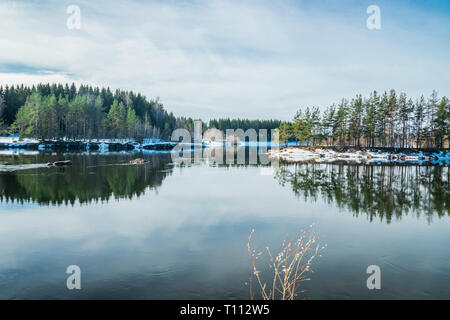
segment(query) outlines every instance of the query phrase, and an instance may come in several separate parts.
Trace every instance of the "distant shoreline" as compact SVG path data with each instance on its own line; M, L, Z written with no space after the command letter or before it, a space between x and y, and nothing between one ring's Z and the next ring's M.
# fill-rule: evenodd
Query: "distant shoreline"
M26 139L21 141L16 138L8 137L10 141L6 138L2 138L0 141L0 150L11 149L20 149L32 151L80 151L78 152L95 151L113 152L120 151L129 151L143 149L147 150L168 151L173 149L177 143L168 141L160 141L145 143L138 143L130 140L126 141L119 141L111 139L94 139L91 141L63 140L48 140Z
M131 139L103 139L81 140L44 140L32 138L25 138L21 140L16 137L0 137L0 150L11 149L20 149L34 151L78 151L82 152L89 151L129 151L142 149L149 150L171 151L177 144L177 142L162 140L157 139L153 141L140 143L136 142ZM285 149L299 149L313 152L317 149L326 150L338 153L347 154L358 152L379 152L393 154L415 155L419 153L428 156L442 152L449 152L450 148L412 148L390 147L364 147L342 146L309 146L293 145L289 144L280 147L281 150ZM213 146L202 142L201 147ZM252 146L259 146L257 142ZM270 144L266 147L270 148Z

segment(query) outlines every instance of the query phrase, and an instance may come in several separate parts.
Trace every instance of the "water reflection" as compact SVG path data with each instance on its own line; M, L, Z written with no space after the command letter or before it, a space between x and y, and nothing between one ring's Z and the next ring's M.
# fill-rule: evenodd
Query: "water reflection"
M22 202L33 201L43 205L54 204L73 204L77 201L82 204L94 201L107 201L111 199L129 198L141 196L147 188L154 189L160 186L165 177L171 173L170 166L170 154L164 154L140 155L150 161L144 165L129 165L128 161L137 157L132 154L109 154L107 155L66 155L64 159L72 159L73 165L69 167L40 167L33 169L21 171L8 172L0 174L0 200L5 202L14 201ZM45 163L61 158L55 155L40 154L34 157L23 157L15 160L19 163Z
M393 218L397 219L411 212L418 216L425 215L430 221L436 213L439 218L450 214L450 174L449 167L433 166L381 165L318 164L313 163L302 163L304 164L283 165L276 173L276 178L281 185L290 187L298 197L315 202L321 200L352 212L357 216L362 213L366 213L371 221L377 217L382 221L391 222Z
M363 213L367 215L370 221L378 217L381 221L389 222L409 213L426 216L430 221L435 214L439 217L450 215L450 172L448 166L392 165L369 165L341 163L324 164L316 163L297 163L278 166L271 164L276 179L281 185L290 187L296 196L312 202L325 202L350 211L357 216ZM0 201L7 202L15 201L22 203L31 201L43 205L66 205L78 202L82 204L101 201L139 197L145 193L147 189L154 190L161 186L165 178L172 174L174 166L197 166L205 165L221 167L271 167L264 154L258 154L258 161L255 165L250 161L239 164L236 156L233 163L230 159L217 162L216 155L210 152L206 154L187 153L182 163L174 164L170 153L131 154L123 153L103 155L99 154L65 155L64 159L71 159L74 165L70 167L39 167L32 169L0 173ZM18 165L29 165L36 163L44 163L60 159L60 155L42 153L37 155L20 157L14 160ZM144 157L150 163L143 165L129 165L128 161L137 157Z
M155 189L161 185L166 176L171 175L174 166L183 167L204 164L220 167L238 167L271 165L264 150L260 152L259 148L245 148L242 153L243 161L238 161L239 154L226 149L226 153L216 154L215 149L188 151L183 154L182 161L173 163L173 154L163 152L90 154L56 154L46 153L0 156L0 201L7 202L16 201L20 203L32 201L42 205L62 205L73 204L77 201L82 204L94 201L107 201L111 199L131 198L135 196L139 197L148 189ZM71 160L73 165L69 167L48 167L46 163L62 159ZM130 165L129 161L136 158L143 158L149 162L142 165ZM255 155L258 150L257 158L248 155Z
M33 164L69 158L75 163L70 168L40 168L0 173L2 201L32 201L36 202L16 205L0 203L0 299L248 299L249 260L246 246L249 229L256 229L257 242L275 249L288 237L314 222L318 224L320 233L328 247L314 268L313 280L305 282L306 298L317 299L353 298L359 299L433 299L449 297L450 280L448 240L450 219L442 219L432 225L411 215L402 218L400 223L385 224L387 211L404 214L407 207L418 212L435 212L448 213L448 167L402 167L323 164L303 164L272 167L276 178L263 174L260 165L220 165L208 158L198 163L173 164L170 154L106 154L53 155L43 153L16 159L16 163ZM372 264L379 265L383 271L383 290L375 292L366 288L366 267ZM82 290L66 290L66 267L75 264L82 268ZM355 208L360 214L371 209L374 222L339 213L339 208ZM129 166L127 161L142 156L151 162L147 165ZM75 203L90 203L62 208L51 204ZM130 197L134 200L110 201ZM380 214L384 222L374 218Z

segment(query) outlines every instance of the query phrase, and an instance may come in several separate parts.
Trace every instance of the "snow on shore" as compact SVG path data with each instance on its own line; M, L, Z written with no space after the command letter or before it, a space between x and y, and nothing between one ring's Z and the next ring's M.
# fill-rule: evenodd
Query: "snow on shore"
M20 142L18 137L0 137L0 143L5 144L9 144L13 146L22 146L30 144L34 144L39 143L39 141L35 139L30 139L26 138L22 140L20 140Z
M332 162L341 160L352 162L388 162L392 161L405 162L436 161L450 161L450 152L443 151L426 156L421 152L408 154L398 153L392 153L377 151L378 152L366 151L355 151L339 152L329 149L322 149L318 148L313 150L309 149L293 147L289 147L276 150L268 150L269 157L282 159L287 161L296 162L312 161L319 162Z
M42 141L35 139L25 138L20 140L19 137L13 137L0 137L0 150L16 151L29 149L32 150L47 151L56 148L61 151L64 147L68 150L76 150L97 151L104 152L122 150L128 151L150 149L156 151L161 149L166 150L168 147L175 146L176 142L164 141L158 139L150 138L146 139L141 143L136 142L134 139L93 139L89 140L85 139L79 139L73 140L64 138L60 140L48 140Z

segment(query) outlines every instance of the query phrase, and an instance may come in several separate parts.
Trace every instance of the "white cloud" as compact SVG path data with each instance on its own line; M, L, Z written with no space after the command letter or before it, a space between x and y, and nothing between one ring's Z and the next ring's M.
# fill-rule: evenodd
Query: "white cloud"
M414 30L405 30L400 21L387 21L379 32L365 29L366 9L353 8L350 12L334 13L327 7L301 6L288 2L277 4L266 1L244 1L207 0L190 2L118 2L98 1L80 2L82 25L81 31L66 29L66 3L59 1L48 2L41 6L34 3L4 4L0 6L0 30L10 30L0 37L0 64L20 64L60 70L63 74L37 75L0 74L0 84L46 81L80 82L138 91L150 97L159 96L168 109L178 115L187 115L206 119L218 116L289 119L300 105L315 105L324 106L359 93L368 94L373 88L380 91L395 88L416 96L438 88L443 95L449 80L449 64L447 55L431 45L440 34L430 34L437 26L438 17Z

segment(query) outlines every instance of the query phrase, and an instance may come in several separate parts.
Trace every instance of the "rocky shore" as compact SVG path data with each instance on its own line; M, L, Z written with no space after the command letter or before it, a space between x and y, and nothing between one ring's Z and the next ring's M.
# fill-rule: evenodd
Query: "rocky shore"
M286 147L278 150L274 149L268 151L269 157L281 159L290 162L305 162L310 161L327 163L338 161L375 163L373 162L403 162L410 163L433 162L443 162L450 163L450 151L436 150L396 149L373 149L335 148L327 148L319 147L315 148L307 147Z
M7 137L7 138L0 138L0 150L11 149L20 149L34 151L74 152L86 152L90 151L101 152L113 152L139 150L169 151L175 147L176 143L172 142L157 142L142 144L131 142L101 141L102 142L92 141L73 141L69 140L65 141L47 140L38 141L40 140L30 139L20 140L16 138Z

